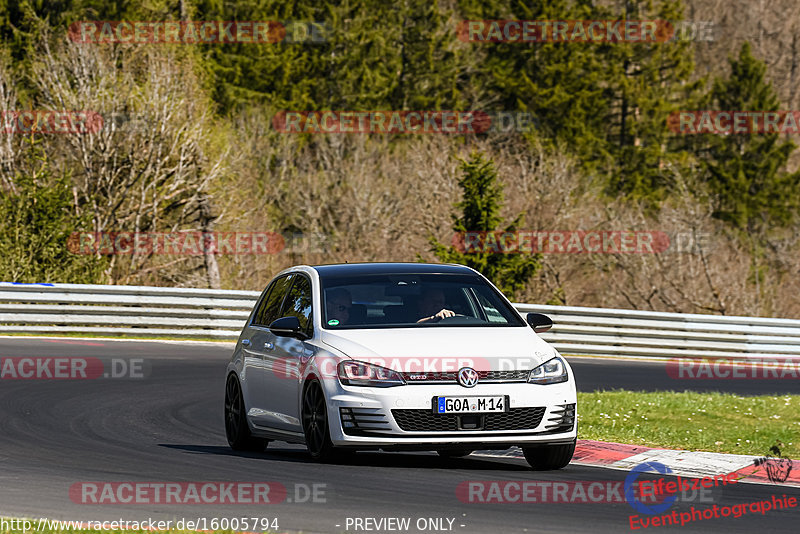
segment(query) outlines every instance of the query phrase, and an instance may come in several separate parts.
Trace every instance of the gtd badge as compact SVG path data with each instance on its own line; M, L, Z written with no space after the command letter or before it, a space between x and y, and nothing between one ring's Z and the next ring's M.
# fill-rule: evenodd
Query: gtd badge
M457 376L457 380L460 385L464 387L471 388L475 386L478 382L479 376L477 372L473 369L469 367L465 367L460 369Z

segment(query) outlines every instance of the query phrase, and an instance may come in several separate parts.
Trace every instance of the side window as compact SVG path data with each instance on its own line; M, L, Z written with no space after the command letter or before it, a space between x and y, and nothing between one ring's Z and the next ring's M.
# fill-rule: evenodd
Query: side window
M264 314L270 294L276 283L276 281L272 281L272 282L264 292L262 297L257 306L258 306L254 315L253 316L252 324L256 325L260 324L259 319Z
M282 316L294 316L298 318L303 331L310 334L312 327L312 293L310 280L306 277L301 275L297 275L283 307Z
M268 326L276 319L280 317L280 309L287 291L289 287L292 275L287 275L278 279L274 282L253 323L262 326Z

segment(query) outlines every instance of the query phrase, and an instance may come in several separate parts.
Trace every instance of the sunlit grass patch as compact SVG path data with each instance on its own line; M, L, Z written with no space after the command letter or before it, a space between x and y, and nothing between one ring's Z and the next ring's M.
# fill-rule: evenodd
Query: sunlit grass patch
M755 455L765 455L778 442L783 456L800 459L800 396L792 395L742 397L734 394L685 392L648 392L620 390L598 392L578 393L578 438L679 449Z

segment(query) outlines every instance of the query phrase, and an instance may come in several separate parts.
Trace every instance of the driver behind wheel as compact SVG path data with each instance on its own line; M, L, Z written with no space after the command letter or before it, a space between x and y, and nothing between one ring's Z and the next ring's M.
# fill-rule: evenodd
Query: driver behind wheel
M422 316L416 323L435 322L448 317L452 317L456 315L454 311L447 309L444 292L439 288L429 288L423 294L418 303L418 316Z

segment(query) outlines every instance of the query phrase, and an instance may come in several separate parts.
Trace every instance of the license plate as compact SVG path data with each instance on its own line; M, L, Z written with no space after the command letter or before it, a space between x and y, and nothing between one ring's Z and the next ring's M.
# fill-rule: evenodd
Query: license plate
M507 401L506 396L449 396L435 398L436 413L442 414L485 413L505 412L507 408Z

